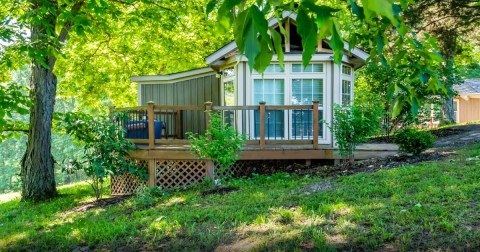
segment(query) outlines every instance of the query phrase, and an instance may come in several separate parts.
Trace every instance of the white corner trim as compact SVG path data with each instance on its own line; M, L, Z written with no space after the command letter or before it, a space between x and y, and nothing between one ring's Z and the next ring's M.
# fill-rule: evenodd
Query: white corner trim
M195 77L199 77L201 75L212 74L216 72L213 69L209 67L205 67L205 68L196 69L188 71L170 74L168 75L143 76L133 76L129 79L133 82L135 82L145 84L156 84L169 83L180 80L190 79Z
M137 87L138 97L138 106L141 106L142 102L142 86L139 82L137 85L138 89Z

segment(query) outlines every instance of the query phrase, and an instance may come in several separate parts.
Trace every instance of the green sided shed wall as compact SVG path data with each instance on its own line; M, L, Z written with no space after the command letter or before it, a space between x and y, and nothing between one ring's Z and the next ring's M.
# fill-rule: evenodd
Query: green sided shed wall
M216 77L216 74L207 74L209 75L200 76L189 79L185 79L176 81L175 80L169 83L143 83L139 82L139 105L146 105L149 101L153 101L157 105L201 106L204 106L204 102L211 101L215 105L220 105L221 98L220 83L220 79ZM185 132L203 133L205 130L205 113L202 111L182 111L181 118L182 131L181 134L185 139ZM173 122L173 118L163 116L162 120L166 127L167 135L174 131L175 126Z
M171 83L161 84L147 84L139 83L140 100L138 105L147 105L148 101L152 101L159 105L182 105L203 106L205 102L210 101L215 105L220 105L220 79L214 74L211 75L194 78Z

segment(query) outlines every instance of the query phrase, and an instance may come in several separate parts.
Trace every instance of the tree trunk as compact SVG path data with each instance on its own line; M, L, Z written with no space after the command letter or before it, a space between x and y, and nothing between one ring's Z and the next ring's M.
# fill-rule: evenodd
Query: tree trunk
M52 122L56 93L57 79L53 72L54 65L56 60L55 56L49 56L49 46L48 42L51 37L51 31L55 28L56 22L56 17L50 12L46 13L42 13L44 6L44 2L37 0L32 0L32 7L34 12L38 12L43 14L41 20L35 21L31 24L31 41L35 54L32 61L30 81L31 93L31 97L33 101L33 105L30 111L30 125L26 151L22 160L21 176L22 180L22 200L37 201L48 199L57 196L56 185L54 175L54 160L51 154L51 138Z
M52 120L54 108L56 91L57 80L52 71L38 64L33 63L30 83L32 88L32 94L34 102L30 115L30 127L27 144L27 149L22 161L22 199L36 201L51 198L57 195L54 174L54 160L51 154L51 136Z
M455 123L456 121L456 119L454 115L453 102L453 97L449 95L449 96L444 99L442 106L442 119L446 122L451 123Z

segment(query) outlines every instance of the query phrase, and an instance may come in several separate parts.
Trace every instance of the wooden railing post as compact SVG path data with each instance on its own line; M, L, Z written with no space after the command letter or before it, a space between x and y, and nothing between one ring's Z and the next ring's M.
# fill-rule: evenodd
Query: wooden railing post
M260 149L264 149L265 147L265 119L266 107L265 109L266 102L264 101L262 101L258 104L260 105L259 107L260 125Z
M151 102L148 102L147 112L148 120L148 137L149 149L154 149L155 147L155 135L154 122L155 118L154 113L154 107L155 103L153 101L149 101Z
M212 102L208 102L210 101L204 103L205 109L205 123L206 131L210 126L210 113L212 110Z
M176 119L175 125L176 123L176 130L175 128L176 134L178 139L182 139L182 135L181 128L182 130L181 119L181 112L183 111L179 110L176 110L176 117L175 121Z
M313 149L318 149L318 145L319 145L318 141L319 133L319 113L318 115L319 107L319 101L313 101L313 142Z

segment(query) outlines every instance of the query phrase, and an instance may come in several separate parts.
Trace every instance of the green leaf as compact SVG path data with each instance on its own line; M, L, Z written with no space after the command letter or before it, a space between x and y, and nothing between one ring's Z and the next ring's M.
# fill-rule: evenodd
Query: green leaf
M374 14L385 17L390 20L390 22L396 26L399 23L394 14L393 3L389 0L362 0L362 3L365 10L365 15L367 19L370 19L375 16L372 14Z
M358 5L356 3L354 0L349 0L350 5L352 10L352 13L356 15L360 20L364 20L365 18L364 9Z
M416 116L417 114L418 116L419 104L417 97L413 96L411 98L411 111L412 115Z
M257 56L261 51L259 42L257 38L257 32L253 24L251 12L251 9L248 9L242 12L241 12L236 20L236 27L235 40L237 44L239 51L247 56L249 66L251 72L255 64L255 60Z
M252 17L252 21L254 30L259 33L260 36L264 38L263 42L265 42L271 47L269 48L273 48L273 46L271 42L270 37L267 32L268 28L268 23L263 13L259 10L257 6L253 5L250 8L250 14Z
M379 54L382 54L385 43L384 40L385 39L384 36L379 34L378 36L377 34L377 50Z
M307 66L316 50L317 46L317 27L314 20L310 17L304 8L299 8L297 16L297 33L300 35L303 48L302 58L304 67Z
M232 10L234 7L242 2L241 0L225 0L218 10L217 19L217 28L218 28L223 32L228 32L234 20L234 18Z
M269 66L273 56L273 51L271 51L268 45L268 41L260 41L261 48L260 53L256 56L255 60L254 67L258 72L263 73L265 69Z
M392 117L393 119L397 117L401 112L403 108L404 102L402 99L399 98L395 100L393 107Z
M208 16L213 10L217 4L218 4L219 0L211 0L207 3L206 8L206 15Z
M276 54L277 54L278 60L282 69L284 66L284 53L282 47L282 39L281 34L276 31L275 29L271 28L270 27L270 32L273 42Z
M344 42L340 36L339 32L338 32L336 24L334 22L333 27L333 32L332 37L329 43L330 47L333 49L334 53L334 61L336 64L340 64L342 62L344 46Z

